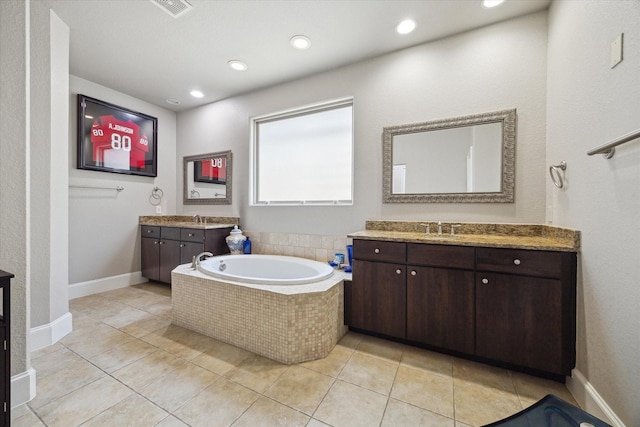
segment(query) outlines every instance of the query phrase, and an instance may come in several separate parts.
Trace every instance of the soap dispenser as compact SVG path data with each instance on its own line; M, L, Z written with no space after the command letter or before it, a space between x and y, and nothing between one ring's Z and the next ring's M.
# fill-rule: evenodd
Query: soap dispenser
M230 233L226 238L226 242L231 254L243 254L243 248L246 237L242 234L242 230L236 225Z

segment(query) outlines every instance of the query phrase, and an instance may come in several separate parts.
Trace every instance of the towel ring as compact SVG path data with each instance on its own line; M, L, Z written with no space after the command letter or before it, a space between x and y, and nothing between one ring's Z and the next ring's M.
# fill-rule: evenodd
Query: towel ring
M163 190L156 186L157 187L154 187L149 198L149 201L151 205L156 206L160 205L161 203L162 198L164 194Z
M567 165L565 161L561 161L559 165L553 165L549 167L549 171L552 181L556 187L560 189L564 188L564 184L563 175L560 171L566 171Z

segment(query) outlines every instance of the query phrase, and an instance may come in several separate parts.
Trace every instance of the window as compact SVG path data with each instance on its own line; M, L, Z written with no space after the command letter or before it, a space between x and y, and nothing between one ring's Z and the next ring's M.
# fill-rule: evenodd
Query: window
M353 198L353 98L348 98L295 109L251 119L252 142L251 161L252 165L251 190L251 205L351 205Z

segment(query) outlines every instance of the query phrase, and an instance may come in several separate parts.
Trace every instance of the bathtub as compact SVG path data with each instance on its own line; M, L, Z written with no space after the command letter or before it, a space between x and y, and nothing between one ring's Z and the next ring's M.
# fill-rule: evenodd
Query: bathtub
M347 330L344 324L344 273L334 270L327 264L295 257L260 255L227 255L210 258L201 262L199 269L195 270L188 264L181 265L172 271L172 320L175 324L285 364L299 363L326 357Z
M326 263L296 257L268 255L226 255L208 258L200 263L199 271L215 278L237 281L244 283L278 286L297 285L315 283L333 276L334 269Z

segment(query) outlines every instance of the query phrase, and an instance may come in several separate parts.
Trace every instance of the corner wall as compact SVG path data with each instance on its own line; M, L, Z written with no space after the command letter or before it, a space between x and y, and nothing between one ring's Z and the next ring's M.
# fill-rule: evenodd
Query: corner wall
M587 156L586 151L640 128L640 1L553 1L549 15L548 81L547 108L547 165L558 164L562 159L567 162L566 189L558 190L547 180L548 202L553 205L553 223L557 225L582 230L582 242L579 269L578 298L577 367L568 385L580 404L595 415L609 420L616 426L640 426L640 410L638 406L638 385L640 381L640 332L640 316L637 309L640 298L640 163L640 139L617 147L615 157L607 161L601 155ZM611 43L620 33L624 33L624 61L614 68L610 67Z

